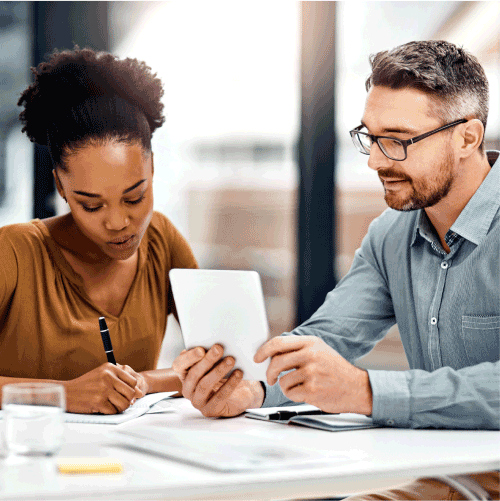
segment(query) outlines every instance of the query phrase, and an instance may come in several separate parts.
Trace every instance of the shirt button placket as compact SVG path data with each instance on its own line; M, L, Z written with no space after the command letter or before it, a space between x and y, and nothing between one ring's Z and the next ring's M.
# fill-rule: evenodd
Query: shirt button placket
M437 327L439 312L438 310L433 310L431 314L435 314L430 319L431 329L430 327L429 348L429 353L433 370L440 366L439 359L440 361L439 335ZM451 260L442 260L440 266L443 271L439 281L440 286L438 293L440 297L436 300L435 304L440 306L445 280L446 280L447 270L451 264Z

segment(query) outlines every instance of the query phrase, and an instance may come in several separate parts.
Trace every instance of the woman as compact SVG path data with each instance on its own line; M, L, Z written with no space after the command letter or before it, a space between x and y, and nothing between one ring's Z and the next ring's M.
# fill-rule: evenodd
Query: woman
M118 60L114 55L78 48L52 54L48 61L33 69L35 80L23 93L18 104L24 106L20 118L31 141L48 146L54 166L53 173L58 193L69 205L69 214L0 228L0 385L26 381L57 381L65 386L68 412L115 413L123 411L136 399L153 392L180 390L180 382L171 369L155 370L169 313L175 312L168 276L169 269L197 267L196 261L187 243L166 217L153 210L153 154L151 150L151 134L163 124L162 83L146 64L133 59ZM108 324L117 366L107 363L97 321L103 315Z

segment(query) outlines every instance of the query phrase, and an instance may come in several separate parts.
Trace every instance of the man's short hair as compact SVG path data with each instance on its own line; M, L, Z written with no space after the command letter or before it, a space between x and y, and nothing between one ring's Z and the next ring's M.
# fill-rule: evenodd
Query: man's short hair
M463 118L471 119L478 118L486 129L488 110L488 83L484 70L476 57L465 50L447 41L428 40L430 41L413 41L397 47L389 51L382 51L370 56L372 72L366 81L366 91L372 86L381 86L393 89L413 88L422 91L428 95L436 106L430 112L442 121L442 125ZM484 135L480 147L480 151L484 151Z

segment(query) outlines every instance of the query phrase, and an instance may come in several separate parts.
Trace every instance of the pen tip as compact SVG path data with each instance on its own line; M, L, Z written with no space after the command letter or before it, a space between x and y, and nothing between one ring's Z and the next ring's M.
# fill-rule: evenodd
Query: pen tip
M99 327L101 331L109 329L107 327L107 325L104 317L99 317Z

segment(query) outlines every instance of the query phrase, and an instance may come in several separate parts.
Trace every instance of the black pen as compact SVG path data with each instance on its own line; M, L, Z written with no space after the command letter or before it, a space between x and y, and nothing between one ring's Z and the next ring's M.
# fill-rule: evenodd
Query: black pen
M116 365L116 361L114 355L112 346L107 325L104 317L99 317L99 326L102 339L108 362L112 363L112 364Z
M316 415L327 414L320 410L310 410L308 411L278 411L274 413L269 414L268 417L269 420L277 420L281 421L283 420L287 420L295 416L308 415Z

